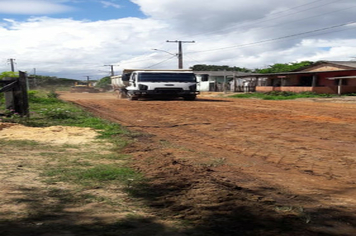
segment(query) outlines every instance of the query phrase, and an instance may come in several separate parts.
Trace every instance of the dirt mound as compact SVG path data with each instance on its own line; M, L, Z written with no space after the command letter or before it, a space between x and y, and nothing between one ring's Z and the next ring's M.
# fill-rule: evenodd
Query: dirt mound
M90 142L98 135L96 131L92 129L88 128L73 127L61 126L54 126L41 128L35 127L27 127L22 125L7 123L0 123L0 138L10 140L31 140L51 144L57 144L55 145L64 144L82 144Z

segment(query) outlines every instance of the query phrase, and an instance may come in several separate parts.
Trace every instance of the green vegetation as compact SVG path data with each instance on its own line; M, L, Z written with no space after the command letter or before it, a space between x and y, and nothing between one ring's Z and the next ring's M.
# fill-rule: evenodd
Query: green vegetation
M332 97L337 95L323 94L318 94L310 92L303 92L299 93L283 91L284 92L275 91L271 91L273 92L261 93L252 93L238 94L230 96L230 97L237 98L257 98L265 100L287 100L301 98L305 98Z
M237 66L231 67L226 65L218 66L220 65L215 65L197 64L199 65L194 65L194 66L189 69L191 69L195 71L224 71L222 70L231 71L235 71L248 72L252 72L252 70L246 68L236 67Z
M52 177L52 181L72 182L83 186L87 186L94 187L98 185L103 185L117 182L126 186L130 184L133 181L137 181L142 179L141 175L136 172L130 168L122 166L122 164L111 165L104 165L100 164L92 167L88 167L90 164L78 162L79 163L72 163L69 166L65 165L59 166L55 166L46 170L43 175L48 177Z
M19 73L17 72L8 71L0 73L0 80L4 78L15 78L19 77Z
M233 67L225 65L211 65L201 64L195 65L190 68L191 69L195 71L224 71L222 70L231 71L249 72L260 73L274 73L287 72L294 71L313 64L315 62L307 61L301 61L303 62L283 63L278 63L271 65L266 68L262 69L250 69L242 67L233 66Z
M30 74L29 79L36 87L44 88L57 87L68 87L74 85L74 83L78 81L79 80L64 78L60 78L53 76L32 75L31 75Z
M303 62L287 63L277 63L273 65L271 65L267 68L263 69L255 69L254 72L259 73L275 73L286 72L295 71L304 67L309 66L313 64L313 62L309 61L301 61Z
M80 108L68 103L62 101L57 98L57 94L53 91L39 90L41 91L29 91L30 114L30 118L22 118L14 114L2 118L2 121L7 122L13 122L35 127L44 127L56 125L74 126L81 127L89 127L97 130L101 134L100 138L107 138L122 134L127 134L127 130L123 129L119 124L109 122L93 116ZM11 112L4 110L4 98L0 97L0 114L7 114Z
M111 87L111 80L110 76L106 76L108 77L104 77L99 80L96 85L96 87L104 89L109 89L107 88Z
M8 141L2 143L17 146L20 142L22 147L27 147L28 150L39 149L40 155L56 160L45 168L44 176L51 177L51 181L61 181L70 182L87 186L91 186L100 183L118 182L126 186L129 180L130 184L133 180L142 180L141 176L126 165L129 160L128 156L118 153L131 141L129 132L118 124L109 122L93 116L89 113L72 104L59 100L57 94L53 91L42 91L30 91L29 96L30 108L31 114L29 118L22 118L13 114L2 117L2 122L12 122L34 127L43 127L59 125L64 126L89 127L94 129L99 133L98 142L106 142L100 150L104 151L108 149L106 144L110 143L110 149L108 153L103 154L90 151L85 152L81 146L69 145L64 145L59 149L52 148L54 152L48 152L47 146L33 141ZM63 157L63 153L70 151L69 157ZM0 106L0 113L6 113L6 111ZM99 164L102 160L106 164ZM3 104L3 97L0 101Z

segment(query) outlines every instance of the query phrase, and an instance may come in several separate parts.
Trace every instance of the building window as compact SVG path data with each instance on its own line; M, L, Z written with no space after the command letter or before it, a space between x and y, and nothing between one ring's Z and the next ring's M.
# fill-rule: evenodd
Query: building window
M202 74L201 76L201 80L202 82L209 81L209 75L207 74Z
M307 87L312 86L313 78L313 76L301 76L300 79L300 86L302 86Z

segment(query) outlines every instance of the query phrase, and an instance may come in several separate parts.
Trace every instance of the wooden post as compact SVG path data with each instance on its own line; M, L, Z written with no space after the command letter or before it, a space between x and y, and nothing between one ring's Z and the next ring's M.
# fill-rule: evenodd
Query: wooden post
M315 73L312 78L312 86L313 88L316 87L317 79L317 77Z
M22 72L19 72L19 78L8 80L13 82L13 84L6 93L5 91L6 109L10 110L14 113L16 113L22 117L27 116L25 117L29 117L29 110L28 97L27 92L26 73Z
M338 88L338 95L342 95L341 94L342 90L341 92L342 84L342 79L339 79Z
M15 101L18 108L17 113L18 111L19 115L23 117L24 116L29 117L29 105L28 101L27 84L27 76L25 72L21 72L20 70L19 74L18 85L18 91L15 91L15 95L16 99Z
M224 77L223 88L223 92L226 93L227 93L226 85L227 85L226 71L224 68Z

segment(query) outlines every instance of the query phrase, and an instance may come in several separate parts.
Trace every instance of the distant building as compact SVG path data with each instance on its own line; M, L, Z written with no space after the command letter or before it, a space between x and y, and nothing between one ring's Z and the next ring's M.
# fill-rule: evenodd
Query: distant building
M237 77L241 79L248 78L256 84L256 92L283 91L300 92L313 92L321 94L335 94L356 93L356 61L321 61L296 71L279 73L265 74L258 74L246 76L242 75Z
M194 71L198 81L198 91L210 91L221 92L226 91L237 92L250 91L254 91L255 87L254 80L256 79L254 75L258 75L254 73L248 73L236 71Z

